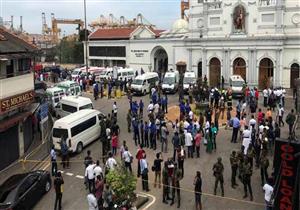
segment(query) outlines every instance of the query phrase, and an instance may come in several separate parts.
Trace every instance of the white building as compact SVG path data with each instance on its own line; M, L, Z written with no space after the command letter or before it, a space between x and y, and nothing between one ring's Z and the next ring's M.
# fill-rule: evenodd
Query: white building
M171 69L192 70L200 77L207 75L210 86L218 85L223 74L226 83L231 74L240 74L245 78L249 85L262 88L267 85L282 86L288 88L292 87L295 78L299 78L300 52L300 2L291 0L190 0L189 22L181 19L176 21L171 29L163 32L144 26L135 28L105 29L99 29L89 36L89 61L91 65L126 65L138 70L142 68L147 71L156 71L161 72Z

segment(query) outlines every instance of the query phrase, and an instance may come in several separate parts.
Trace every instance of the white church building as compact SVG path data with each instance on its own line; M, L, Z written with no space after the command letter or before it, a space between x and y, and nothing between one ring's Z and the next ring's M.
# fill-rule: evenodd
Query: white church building
M217 86L223 74L226 84L231 74L240 74L247 82L251 86L262 88L269 85L280 86L287 88L293 87L294 79L300 77L300 1L286 0L190 0L189 21L180 19L175 22L170 30L164 31L158 30L145 26L141 26L134 28L115 28L109 29L99 28L89 36L88 49L88 59L90 65L105 66L128 66L137 70L142 68L146 71L156 71L160 73L173 69L181 71L194 71L199 78L206 75L211 86Z

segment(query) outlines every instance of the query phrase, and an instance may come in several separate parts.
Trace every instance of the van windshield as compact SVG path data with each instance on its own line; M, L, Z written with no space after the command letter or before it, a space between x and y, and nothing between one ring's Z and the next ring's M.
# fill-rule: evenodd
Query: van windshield
M193 77L184 77L183 82L185 84L191 84L196 82L196 79Z
M72 73L72 75L78 75L80 72L80 70L74 70Z
M58 138L64 137L68 137L68 130L66 129L54 128L53 131L53 137Z
M175 82L175 77L165 77L163 80L163 84L174 84Z
M89 104L79 107L79 110L88 109L93 109L93 105L92 104Z
M232 81L232 86L237 87L242 87L244 85L244 81Z
M132 84L137 85L142 85L143 81L143 80L138 79L134 79L132 83Z

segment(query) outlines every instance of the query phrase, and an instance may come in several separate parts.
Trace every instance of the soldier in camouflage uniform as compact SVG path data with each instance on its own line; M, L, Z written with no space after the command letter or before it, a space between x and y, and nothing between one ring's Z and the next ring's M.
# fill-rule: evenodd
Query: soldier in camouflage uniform
M269 161L267 157L266 152L262 152L260 159L260 165L261 181L261 186L263 186L266 181L267 183L268 177L268 173Z
M232 188L236 188L234 187L239 185L236 182L236 178L238 166L239 160L236 154L236 151L232 151L232 153L230 157L230 162L232 171L231 180L231 184Z
M167 160L164 164L164 167L162 171L162 176L163 192L163 203L168 204L167 200L169 199L168 196L169 198L168 194L169 196L168 187L169 189L168 174L168 164Z
M247 155L246 155L248 158L249 162L251 166L252 169L253 167L253 159L255 156L255 152L254 148L250 142L247 152Z
M224 181L223 175L224 167L222 162L222 158L220 157L219 156L217 163L214 164L213 169L213 175L215 176L215 180L214 195L216 195L216 192L219 181L220 183L222 192L222 196L224 196L224 185L223 187Z
M182 178L182 174L180 169L178 169L177 163L174 163L174 170L172 180L172 201L170 205L173 205L174 204L175 194L175 190L177 194L177 208L180 208L180 199L181 201L180 192L180 181Z
M242 174L242 168L244 160L244 146L241 146L241 150L237 152L238 166L238 171L239 173L238 177L241 182L242 183L243 183Z
M244 188L244 198L248 197L247 188L249 189L250 199L252 202L253 200L252 188L251 184L252 168L249 162L247 157L245 157L242 166L242 177Z

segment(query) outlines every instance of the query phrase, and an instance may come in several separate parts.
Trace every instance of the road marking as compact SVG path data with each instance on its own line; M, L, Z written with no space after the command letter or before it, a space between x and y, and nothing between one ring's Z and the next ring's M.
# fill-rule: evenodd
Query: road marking
M75 176L75 177L80 179L84 179L84 176L78 175Z
M75 174L67 172L66 175L71 176L73 176Z
M41 170L46 170L50 165L50 163L49 163Z
M145 210L146 210L152 206L156 201L156 197L150 194L145 193L141 192L138 194L143 194L147 196L152 198L152 200L147 206L142 209Z

